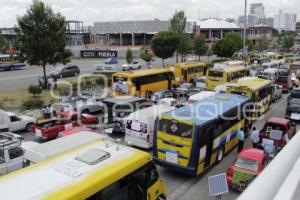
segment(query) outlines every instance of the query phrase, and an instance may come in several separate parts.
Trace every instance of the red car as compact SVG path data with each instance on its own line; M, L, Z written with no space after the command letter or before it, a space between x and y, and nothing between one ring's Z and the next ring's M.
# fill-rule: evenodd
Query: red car
M32 126L32 133L36 136L40 138L47 139L53 139L57 137L59 133L60 132L70 128L82 125L92 124L96 124L99 122L97 116L86 114L80 114L80 118L78 121L78 113L76 112L62 112L57 114L58 117L54 119L46 121L42 123L36 124Z
M284 92L288 92L291 88L292 90L293 84L290 76L279 76L276 81L277 86L278 85L281 85Z
M286 136L289 140L295 135L296 131L295 123L294 125L290 120L282 118L269 118L271 119L267 120L263 128L260 132L260 138L261 142L263 139L273 140L274 145L280 148L283 148L287 142L286 140Z
M226 176L227 180L228 186L235 190L242 191L261 173L264 168L265 160L265 155L263 150L261 150L253 148L248 148L250 149L245 149L240 152L233 164L228 168Z

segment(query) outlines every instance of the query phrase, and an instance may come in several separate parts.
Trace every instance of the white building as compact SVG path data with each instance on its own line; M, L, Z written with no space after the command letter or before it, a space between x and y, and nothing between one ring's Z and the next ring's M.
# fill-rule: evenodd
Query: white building
M292 13L283 13L282 9L281 11L280 9L279 12L276 16L275 14L274 23L274 28L280 32L283 31L295 31L296 29L296 22L297 18L296 14Z
M264 8L263 4L261 3L254 3L250 5L250 15L251 15L257 18L258 19L264 18L265 17Z

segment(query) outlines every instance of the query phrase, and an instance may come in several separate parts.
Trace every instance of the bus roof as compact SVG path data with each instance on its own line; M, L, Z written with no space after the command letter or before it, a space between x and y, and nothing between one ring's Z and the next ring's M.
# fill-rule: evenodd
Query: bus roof
M244 66L229 66L224 68L210 69L210 71L223 71L228 73L229 72L233 72L240 71L246 69L248 69Z
M246 80L240 83L234 83L230 86L233 87L246 87L250 89L250 90L254 90L254 91L259 89L264 86L273 83L269 80L258 78L254 78L252 79Z
M166 72L171 72L171 70L167 68L162 68L159 67L150 69L139 70L124 72L118 72L113 74L114 77L125 77L130 78L143 76L148 75L158 74Z
M182 68L186 68L198 66L205 66L206 64L202 62L198 62L192 61L191 62L177 63L176 66L178 66Z
M129 147L106 141L101 140L85 146L79 149L75 149L66 153L41 162L7 175L0 178L0 189L1 195L7 199L13 200L46 199L50 200L57 199L85 199L113 183L143 166L148 163L151 159L149 154ZM18 192L13 192L11 188L17 188Z
M31 162L36 163L42 160L46 160L46 159L59 154L70 150L87 144L101 139L103 139L107 136L102 136L99 134L95 134L88 132L84 132L82 133L74 134L67 137L60 138L41 144L36 145L26 150L24 155L25 159L29 160Z
M193 124L198 126L203 125L210 121L217 119L220 115L228 111L237 106L247 102L250 98L239 95L222 93L219 93L212 96L208 97L189 105L180 108L163 114L162 117L167 119L171 118L177 120L189 122L189 121Z

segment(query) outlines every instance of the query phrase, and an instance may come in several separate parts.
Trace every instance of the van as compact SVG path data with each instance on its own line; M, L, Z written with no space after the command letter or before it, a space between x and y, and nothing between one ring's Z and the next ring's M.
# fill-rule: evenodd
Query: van
M150 107L131 113L126 119L125 136L125 142L126 142L130 145L131 145L147 149L152 148L153 144L153 136L154 126L156 118L162 114L162 113L170 111L174 109L175 107L170 106L166 104L162 103L163 104L154 105Z

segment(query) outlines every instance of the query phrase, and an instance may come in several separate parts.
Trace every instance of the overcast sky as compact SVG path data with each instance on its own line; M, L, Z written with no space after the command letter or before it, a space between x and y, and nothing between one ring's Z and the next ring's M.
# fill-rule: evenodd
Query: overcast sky
M157 18L157 19L166 20L170 18L176 10L184 10L189 20L193 20L201 18L212 17L226 18L230 17L235 19L243 13L244 0L42 0L47 4L51 5L55 12L59 12L66 17L67 20L79 20L84 22L84 25L93 25L93 23L97 21L138 20L152 19ZM16 16L22 16L33 0L0 0L0 27L13 27L16 23ZM263 2L265 6L265 11L267 15L273 17L277 13L279 9L283 9L286 12L300 13L300 0L248 0L249 3Z

